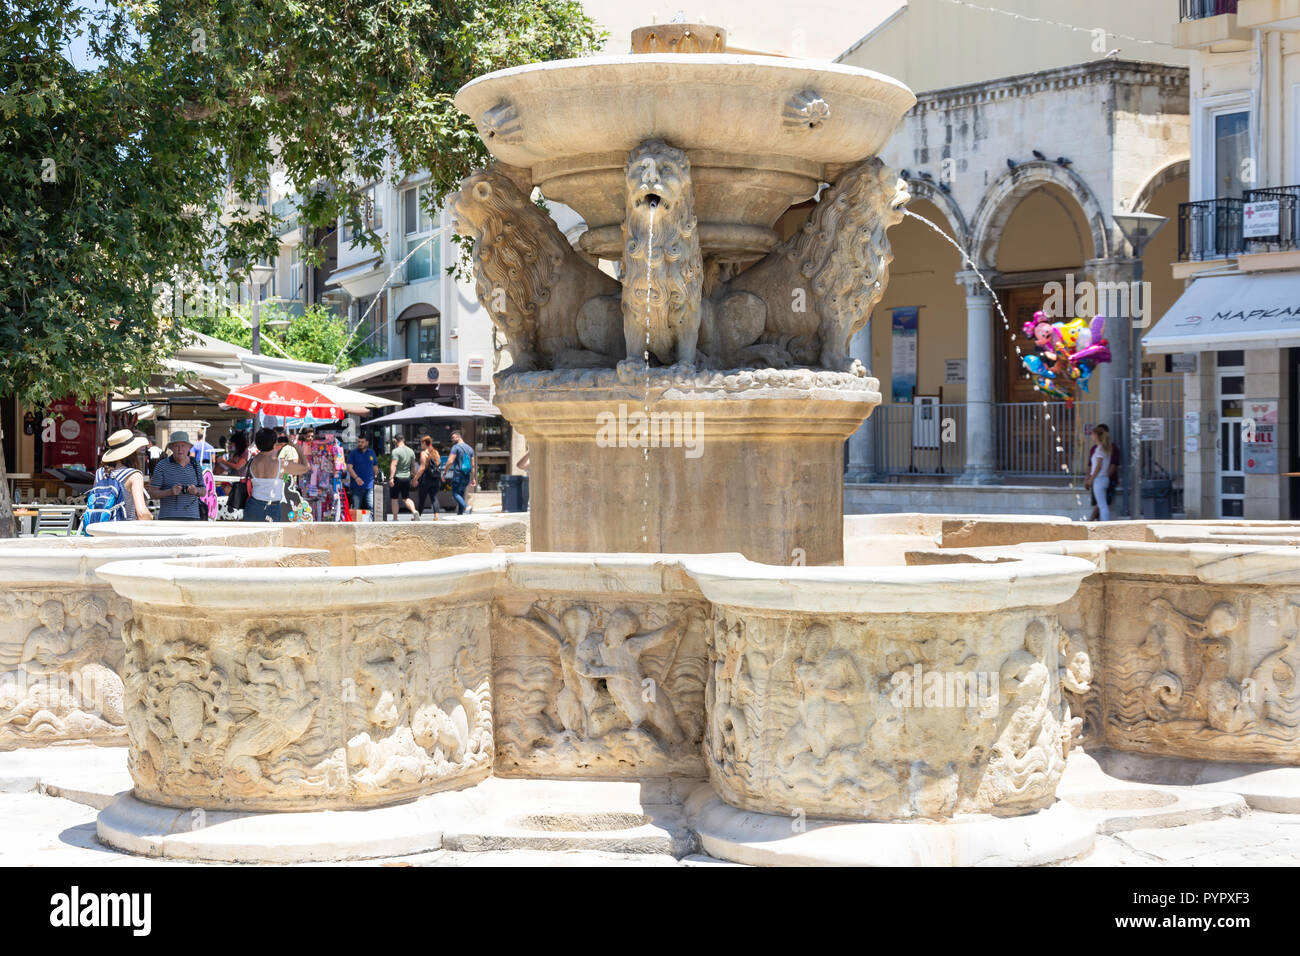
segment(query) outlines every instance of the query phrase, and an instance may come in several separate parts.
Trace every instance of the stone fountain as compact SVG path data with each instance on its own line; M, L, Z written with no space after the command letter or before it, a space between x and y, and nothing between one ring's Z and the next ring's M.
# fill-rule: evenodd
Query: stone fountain
M875 157L915 99L902 83L863 69L771 57L726 54L723 30L693 24L638 30L632 54L534 64L482 76L460 90L455 103L473 119L497 163L468 177L454 204L459 230L473 239L478 295L506 342L514 363L497 377L497 404L529 441L533 547L539 550L673 553L735 551L765 563L841 563L843 444L880 401L877 381L849 357L848 344L883 294L891 255L886 234L908 197L905 185ZM534 188L579 212L588 226L575 251L530 196ZM802 229L784 242L772 227L791 206L819 197ZM596 260L617 261L621 283L596 266Z
M843 66L726 53L723 30L677 24L636 31L633 54L538 64L480 77L457 94L498 162L468 177L454 202L459 228L473 238L479 295L505 339L514 364L498 375L498 404L530 441L534 485L530 554L520 518L478 515L425 525L231 527L98 525L103 541L0 548L13 620L0 633L0 665L22 676L0 716L0 748L127 735L133 787L99 815L99 839L138 854L218 860L322 860L446 849L665 845L753 863L1048 863L1088 852L1100 822L1057 794L1076 738L1153 756L1196 753L1293 763L1300 705L1293 676L1300 549L1194 535L1187 544L1142 525L1135 541L1089 541L1086 528L958 520L950 530L843 538L841 445L880 401L877 382L849 357L848 342L883 294L890 257L887 234L908 194L874 156L914 98L895 80ZM47 676L86 670L116 678L101 724L85 721L85 678L71 678L52 708ZM588 226L575 249L531 198L533 189L580 212ZM805 225L785 240L773 228L788 208L817 196ZM1133 606L1148 607L1149 628L1118 620ZM1261 702L1245 700L1245 674L1261 688ZM1278 649L1274 621L1290 628Z

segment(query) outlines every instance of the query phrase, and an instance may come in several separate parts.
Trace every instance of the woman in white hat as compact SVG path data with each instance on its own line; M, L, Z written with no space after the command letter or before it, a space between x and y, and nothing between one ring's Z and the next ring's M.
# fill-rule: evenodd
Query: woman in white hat
M121 483L127 493L123 505L123 520L152 520L142 474L138 469L129 466L127 462L150 443L145 436L135 436L130 429L120 429L108 437L105 451L101 457L101 468L97 470L95 478L98 482L101 477L115 479Z

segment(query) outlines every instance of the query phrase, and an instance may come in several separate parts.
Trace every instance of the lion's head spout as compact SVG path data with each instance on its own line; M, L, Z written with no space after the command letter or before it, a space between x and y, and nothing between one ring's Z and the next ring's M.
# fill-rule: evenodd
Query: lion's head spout
M624 221L623 310L629 357L650 351L660 362L693 361L698 326L703 278L702 258L699 246L689 159L683 151L653 139L632 150L626 165L626 213Z

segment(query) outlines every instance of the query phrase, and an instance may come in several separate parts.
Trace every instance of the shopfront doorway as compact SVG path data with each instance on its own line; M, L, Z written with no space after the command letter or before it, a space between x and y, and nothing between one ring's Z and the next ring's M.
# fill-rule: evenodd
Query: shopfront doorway
M1244 352L1239 350L1217 352L1216 387L1216 407L1219 419L1216 447L1218 516L1224 518L1242 517L1244 513L1245 477L1242 458L1243 452L1242 439L1243 411L1245 400L1245 381Z

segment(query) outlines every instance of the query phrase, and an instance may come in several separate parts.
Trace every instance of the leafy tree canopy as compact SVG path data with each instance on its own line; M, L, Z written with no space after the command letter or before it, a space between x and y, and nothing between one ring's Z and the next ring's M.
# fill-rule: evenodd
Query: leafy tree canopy
M351 368L372 353L372 348L363 343L358 336L350 335L344 318L319 303L309 306L299 315L291 315L272 302L260 310L262 353L306 362L333 365L340 370ZM241 306L235 309L215 311L184 319L187 328L238 346L251 348L252 329L248 306ZM286 319L288 324L283 327L273 324Z
M68 8L62 0L0 0L0 392L34 405L67 395L94 397L113 387L140 388L183 337L179 323L154 311L157 286L188 272L219 282L222 265L210 253L221 248L230 261L248 262L276 252L273 217L257 200L278 165L288 186L302 195L298 217L307 226L328 226L340 217L364 230L359 187L398 170L429 169L435 205L487 155L469 120L453 107L452 96L468 79L499 68L594 52L602 38L576 2L568 0L155 0L112 1L94 10ZM65 54L74 37L88 44L94 66L77 70ZM231 200L245 210L230 216Z

